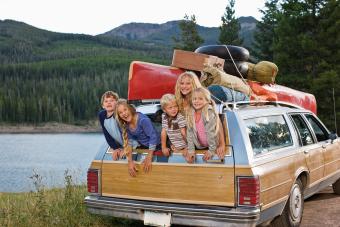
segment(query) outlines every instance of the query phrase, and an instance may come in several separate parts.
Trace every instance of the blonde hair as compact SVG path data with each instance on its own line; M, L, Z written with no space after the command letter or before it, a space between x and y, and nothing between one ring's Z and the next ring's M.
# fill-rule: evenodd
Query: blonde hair
M116 100L120 99L119 98L119 95L116 93L112 91L107 91L102 95L101 100L101 105L103 105L105 97L106 98L112 97Z
M127 152L128 143L127 128L127 122L124 121L119 115L118 111L116 111L116 118L118 122L121 129L122 129L123 145L124 151L126 155ZM125 106L130 112L133 118L137 114L136 110L131 104L127 103L127 100L125 99L118 99L116 106L116 110L118 110L118 107L121 106Z
M175 87L175 93L176 101L177 103L179 108L179 112L184 113L185 113L184 106L183 107L184 99L187 99L191 106L191 102L192 92L191 93L186 96L188 97L183 96L183 95L180 90L180 85L181 81L185 78L189 78L191 80L192 90L193 90L202 86L198 78L194 72L190 71L183 72L185 73L180 74L177 80Z
M175 95L171 94L165 94L161 97L160 101L161 107L163 111L164 109L171 101L175 101L176 103L176 99Z
M214 100L212 100L210 92L206 88L202 87L198 88L196 88L196 89L192 91L192 99L194 98L196 94L202 94L207 102L207 104L203 107L202 112L202 116L207 122L211 119L209 119L209 115L208 111L210 107L211 108L213 109L213 114L215 115L216 123L215 133L217 136L219 129L219 117ZM187 122L189 128L195 128L194 119L194 114L195 109L191 106L190 110L187 114L186 116Z

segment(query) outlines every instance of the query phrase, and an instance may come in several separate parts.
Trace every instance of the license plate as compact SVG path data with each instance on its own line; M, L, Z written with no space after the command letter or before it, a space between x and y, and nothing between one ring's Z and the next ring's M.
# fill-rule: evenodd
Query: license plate
M171 213L162 213L158 212L144 211L144 225L161 226L167 227L170 226L171 217Z

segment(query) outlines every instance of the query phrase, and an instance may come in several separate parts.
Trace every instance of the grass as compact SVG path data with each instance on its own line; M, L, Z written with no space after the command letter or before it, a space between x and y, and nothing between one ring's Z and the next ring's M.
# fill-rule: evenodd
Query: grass
M73 185L72 176L65 170L64 180L65 178L65 187L60 189L51 189L47 190L42 183L42 177L36 173L31 177L35 187L35 191L24 193L0 193L0 226L13 227L48 227L53 226L64 227L89 226L94 227L117 226L132 226L143 225L139 222L130 220L114 218L112 217L95 215L88 213L84 204L83 201L87 193L87 189L85 185Z

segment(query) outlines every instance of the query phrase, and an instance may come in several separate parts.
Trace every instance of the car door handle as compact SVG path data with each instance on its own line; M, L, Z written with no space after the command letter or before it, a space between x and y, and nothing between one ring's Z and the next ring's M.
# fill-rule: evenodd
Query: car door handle
M325 149L329 144L330 143L325 143L327 144L323 144L322 147L323 148Z
M304 150L303 152L304 154L308 154L309 152L309 150Z

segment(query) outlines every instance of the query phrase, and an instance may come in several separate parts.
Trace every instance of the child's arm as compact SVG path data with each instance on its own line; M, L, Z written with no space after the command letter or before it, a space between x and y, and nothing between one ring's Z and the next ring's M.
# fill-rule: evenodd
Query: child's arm
M135 177L136 177L136 175L137 171L138 171L134 162L132 159L132 147L128 145L128 146L124 148L124 152L126 153L128 161L128 171L130 176Z
M193 128L188 128L187 135L187 139L188 147L185 157L187 162L192 163L193 163L195 155L195 147L194 143L193 138L194 135L192 134L194 133Z
M169 153L169 148L167 148L166 144L167 136L166 129L164 128L162 128L161 135L161 143L162 151L163 155L168 156L169 156L170 152Z
M178 123L181 130L181 134L185 142L187 142L187 136L186 121L182 114L180 113L178 113Z
M186 133L187 135L186 131L186 127L182 128L181 129L181 134L183 138L184 141L187 142L187 137Z
M152 163L153 153L155 150L160 141L159 140L159 136L153 126L151 120L147 117L140 121L140 123L142 128L145 134L148 135L149 139L149 151L147 157L144 159L143 164L144 172L148 173L151 169Z
M214 154L216 153L217 145L216 135L217 136L218 136L216 133L216 127L218 123L218 121L217 117L213 112L213 110L208 110L209 117L209 121L207 122L206 123L205 128L207 135L207 139L209 146L208 150L211 154L210 157Z

